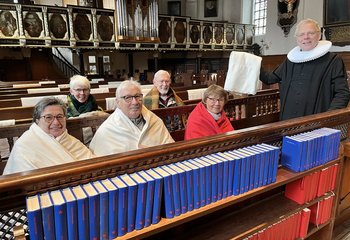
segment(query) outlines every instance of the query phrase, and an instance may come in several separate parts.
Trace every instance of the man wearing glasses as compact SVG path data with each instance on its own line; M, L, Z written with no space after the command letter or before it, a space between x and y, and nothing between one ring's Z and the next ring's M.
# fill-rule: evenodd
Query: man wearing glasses
M271 73L265 72L263 69L260 74L261 81L267 84L279 83L281 105L280 103L280 119L284 120L304 116L347 107L350 98L345 67L342 59L336 54L329 52L332 45L331 41L320 40L321 36L321 30L319 24L315 21L311 19L304 19L297 25L295 34L297 46L288 53L286 60Z
M174 142L172 138L161 119L146 108L143 104L143 97L139 83L135 81L126 80L119 85L116 91L116 109L97 130L90 144L90 148L95 155L100 156L124 152L141 148L159 145Z
M62 101L56 98L50 97L48 98L44 98L34 107L33 122L31 126L15 143L8 160L3 174L7 174L42 168L75 161L87 159L94 157L90 150L82 143L79 140L68 134L66 127L66 106Z

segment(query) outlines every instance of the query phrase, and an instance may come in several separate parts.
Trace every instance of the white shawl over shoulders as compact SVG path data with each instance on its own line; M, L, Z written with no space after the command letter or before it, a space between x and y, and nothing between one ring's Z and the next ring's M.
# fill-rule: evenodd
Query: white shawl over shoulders
M7 174L35 169L57 165L80 160L88 159L94 157L90 150L82 143L79 140L68 134L67 129L62 135L57 138L55 138L46 133L34 122L30 127L15 143L14 147L11 152L3 174Z
M146 122L142 130L141 130L118 108L108 117L98 129L89 146L93 153L98 156L108 155L138 149L140 145L146 146L148 147L174 142L174 141L160 118L143 106L142 109L142 115Z

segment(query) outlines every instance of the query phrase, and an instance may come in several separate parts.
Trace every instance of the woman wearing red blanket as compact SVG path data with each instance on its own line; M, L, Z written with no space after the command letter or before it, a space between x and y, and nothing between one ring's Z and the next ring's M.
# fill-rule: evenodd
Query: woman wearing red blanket
M211 85L203 94L202 102L198 103L194 110L193 110L189 116L185 132L185 140L203 137L213 135L219 134L234 130L223 109L225 104L228 99L228 95L225 90L221 87L217 85Z

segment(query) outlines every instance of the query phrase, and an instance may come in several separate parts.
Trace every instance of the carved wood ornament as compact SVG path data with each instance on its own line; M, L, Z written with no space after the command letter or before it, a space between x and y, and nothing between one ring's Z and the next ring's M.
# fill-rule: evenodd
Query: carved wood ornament
M284 33L285 37L287 37L289 33L292 26L296 23L297 19L297 14L298 10L299 0L278 0L278 24L282 29Z

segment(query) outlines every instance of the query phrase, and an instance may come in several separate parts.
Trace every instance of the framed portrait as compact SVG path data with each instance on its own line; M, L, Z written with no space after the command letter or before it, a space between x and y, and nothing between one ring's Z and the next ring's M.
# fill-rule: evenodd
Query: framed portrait
M325 25L339 25L350 24L350 1L346 0L335 0L337 1L331 0L324 0L325 21Z
M217 9L218 9L217 6L217 0L205 0L204 7L204 17L216 17L218 16Z
M41 7L35 8L37 7L32 7L24 6L22 9L22 15L23 19L22 19L24 31L23 31L26 38L30 39L33 38L39 39L40 38L44 38L45 31L44 30L44 24L43 19L44 19Z
M17 13L15 6L4 5L0 5L0 38L18 38L19 36L19 26L18 22Z
M98 41L103 42L105 42L105 44L109 43L112 47L115 41L115 35L114 28L115 30L114 21L114 13L113 11L101 10L100 9L96 11L96 17L97 33L97 37Z
M58 40L68 40L69 38L68 14L68 13L65 9L57 8L48 8L47 13L48 24L49 32L51 39Z
M170 1L172 2L168 2L168 15L175 16L181 16L181 1Z

